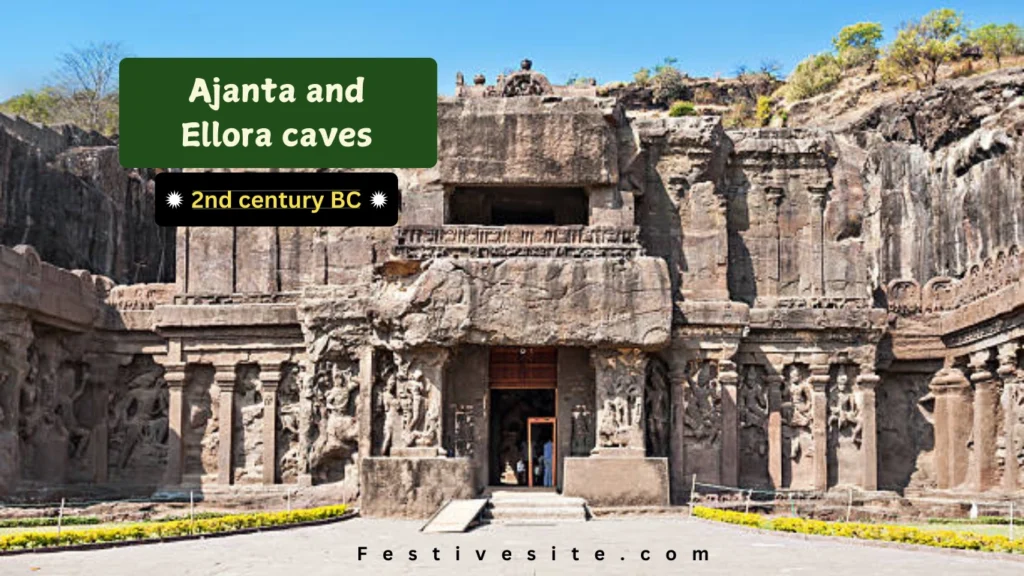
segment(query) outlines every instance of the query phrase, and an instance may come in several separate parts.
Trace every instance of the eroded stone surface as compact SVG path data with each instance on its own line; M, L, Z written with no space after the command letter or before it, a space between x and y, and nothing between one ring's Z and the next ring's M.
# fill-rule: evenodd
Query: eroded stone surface
M182 228L171 243L141 220L152 209L147 173L117 169L115 147L69 128L59 132L0 120L0 148L13 159L0 168L0 242L0 274L0 491L29 493L38 488L100 489L145 495L187 487L243 490L248 483L320 484L378 514L427 515L446 497L469 496L493 479L489 355L494 347L554 354L548 376L528 375L557 390L557 484L607 504L685 502L691 482L822 491L835 487L908 491L1019 491L1024 479L1024 297L1021 222L1022 97L1019 68L949 83L877 105L836 126L727 131L716 117L667 118L627 109L629 102L596 97L592 87L553 87L539 73L524 69L491 85L459 86L456 97L439 101L439 164L427 170L398 170L404 203L399 228ZM452 221L452 198L495 190L543 193L477 223ZM58 231L19 200L28 195L43 203L67 190L81 191L81 225ZM582 219L572 224L504 221L546 218L547 211ZM642 478L632 493L621 484Z

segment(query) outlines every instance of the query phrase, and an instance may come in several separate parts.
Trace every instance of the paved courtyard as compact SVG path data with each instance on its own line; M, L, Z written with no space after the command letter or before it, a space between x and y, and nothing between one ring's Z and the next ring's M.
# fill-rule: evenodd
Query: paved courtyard
M895 549L824 540L812 541L682 518L647 518L643 519L597 520L585 524L549 526L486 526L466 534L420 534L420 522L359 519L330 525L209 540L140 546L94 551L28 555L0 558L0 573L4 576L36 575L171 576L253 576L272 575L305 576L363 574L486 574L490 576L508 574L728 574L847 575L926 574L930 575L983 574L987 576L1024 574L1024 562L943 553L939 551ZM708 551L707 561L693 561L693 549ZM359 546L364 546L368 554L359 561ZM677 554L674 562L665 559L671 549ZM595 560L597 550L604 551L604 561ZM391 561L384 559L385 550L392 550ZM578 548L578 561L573 559L572 547ZM477 551L485 551L483 561L477 560ZM410 551L416 551L417 561L409 560ZM501 557L506 549L512 557L506 561ZM640 559L645 550L649 551L649 561ZM534 550L536 560L528 560L529 550ZM434 561L435 547L440 561ZM552 545L557 556L551 559Z

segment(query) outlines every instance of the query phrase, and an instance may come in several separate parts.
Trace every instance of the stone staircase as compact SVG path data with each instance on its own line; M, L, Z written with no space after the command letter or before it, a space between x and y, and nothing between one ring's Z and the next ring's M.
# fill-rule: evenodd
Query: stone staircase
M490 492L490 500L484 512L484 519L488 522L498 524L546 524L587 521L589 516L585 500L581 498L563 496L553 491L515 490L498 490Z

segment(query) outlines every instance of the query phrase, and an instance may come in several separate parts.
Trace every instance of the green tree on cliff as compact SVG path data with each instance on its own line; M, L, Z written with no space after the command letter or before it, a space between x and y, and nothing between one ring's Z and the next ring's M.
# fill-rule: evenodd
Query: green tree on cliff
M832 41L842 67L848 69L867 64L873 67L879 53L878 44L883 36L883 29L881 23L869 22L861 22L844 27Z
M53 84L38 91L27 91L0 104L0 110L19 115L34 122L49 123L72 122L84 128L111 134L117 130L119 101L118 96L118 70L120 61L126 54L119 43L94 43L84 47L77 47L59 56Z
M958 56L966 35L966 28L962 14L951 9L943 8L928 13L919 21L907 23L900 29L895 40L886 50L882 62L883 77L890 83L909 78L919 87L925 85L934 85L937 81L940 66Z
M984 54L993 59L998 69L1002 67L1002 59L1007 56L1024 53L1024 34L1019 26L1012 23L1001 25L990 23L971 32L970 37L971 41L981 48Z

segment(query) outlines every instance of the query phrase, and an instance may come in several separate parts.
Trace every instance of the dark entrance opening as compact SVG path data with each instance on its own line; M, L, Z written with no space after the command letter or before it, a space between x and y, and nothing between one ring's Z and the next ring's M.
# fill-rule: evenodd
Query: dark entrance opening
M447 224L504 226L511 225L554 225L558 226L587 225L589 221L589 201L583 188L495 188L456 188L449 198Z
M555 461L554 446L556 394L554 389L491 389L490 451L490 484L504 486L530 486L532 473L532 486L553 486ZM545 443L550 445L545 455Z

